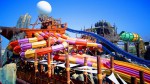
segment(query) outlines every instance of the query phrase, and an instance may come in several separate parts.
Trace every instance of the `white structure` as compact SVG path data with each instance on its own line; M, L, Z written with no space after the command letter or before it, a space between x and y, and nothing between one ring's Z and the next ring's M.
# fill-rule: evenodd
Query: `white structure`
M45 1L41 1L37 3L37 6L40 17L42 15L47 15L51 13L52 9L51 5L47 2Z

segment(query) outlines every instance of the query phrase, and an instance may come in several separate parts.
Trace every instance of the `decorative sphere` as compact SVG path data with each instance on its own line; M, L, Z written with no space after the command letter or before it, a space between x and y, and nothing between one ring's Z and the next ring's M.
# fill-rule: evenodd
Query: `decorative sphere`
M46 15L50 14L50 13L52 10L51 6L48 2L44 1L41 1L37 3L37 5L38 11L40 15Z

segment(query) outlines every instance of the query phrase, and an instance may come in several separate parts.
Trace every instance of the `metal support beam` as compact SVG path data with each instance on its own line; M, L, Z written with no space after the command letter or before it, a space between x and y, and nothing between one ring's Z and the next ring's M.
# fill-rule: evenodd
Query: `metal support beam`
M139 71L140 80L140 84L144 84L144 72L143 71Z
M124 43L124 50L128 52L129 52L129 42L125 42L127 43Z
M48 58L47 56L48 61L47 59L48 65L48 77L51 77L51 61L50 57L51 59L50 55L52 54L48 53ZM50 36L48 39L48 46L49 48L51 44L50 43Z
M97 56L97 68L98 72L97 76L98 80L98 84L102 84L102 75L101 66L102 68L101 64L101 60L100 56Z
M137 57L140 57L140 54L139 43L135 43L136 51Z
M136 77L131 77L131 84L137 84L137 80Z
M110 62L111 66L110 65L111 68L111 73L115 72L114 71L114 57L111 56L111 62L110 60L111 64ZM114 84L113 80L111 83L112 84Z
M35 82L36 84L37 77L38 67L37 54L38 53L35 53L34 62L35 60L34 64L35 70Z
M84 75L84 84L87 84L88 83L87 72L85 70ZM84 57L84 66L87 66L87 57Z
M66 71L67 75L66 73L67 77L67 84L70 84L70 69L69 60L69 56L70 55L66 54Z

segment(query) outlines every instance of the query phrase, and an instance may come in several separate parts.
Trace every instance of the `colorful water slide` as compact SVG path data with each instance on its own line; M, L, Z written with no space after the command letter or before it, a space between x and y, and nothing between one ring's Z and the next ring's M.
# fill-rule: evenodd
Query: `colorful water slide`
M103 37L99 35L95 34L91 32L82 31L78 30L70 29L72 28L67 28L66 30L73 33L77 33L82 34L89 35L96 38L98 41L101 41L108 45L110 47L117 52L121 54L127 58L132 60L130 61L135 61L135 62L149 66L150 66L150 61L142 59L143 58L138 58L138 57L131 54L121 49L115 45L114 44Z
M101 44L88 42L87 40L79 39L73 39L68 37L64 35L61 35L62 38L58 37L59 38L55 41L59 41L61 43L58 45L47 47L45 46L47 46L46 42L45 40L36 42L29 43L27 42L24 44L23 44L16 46L14 49L13 48L14 52L20 53L21 58L22 57L31 58L29 57L34 57L35 53L39 54L37 55L42 55L53 52L57 52L57 51L65 49L67 47L67 43L69 43L71 45L81 45L89 47L94 46L92 47L96 47L100 49L102 48L102 45ZM47 48L41 48L39 47L46 47ZM35 49L38 48L39 48L41 49ZM67 39L62 39L65 38Z
M91 47L91 46L96 47L98 47L100 50L102 47L102 45L100 44L88 42L88 41L83 39L79 39L71 38L63 34L61 35L57 33L40 32L39 32L35 33L35 35L37 37L31 38L27 38L14 41L10 42L9 47L8 47L11 51L12 49L14 53L17 54L21 53L21 56L29 57L25 55L28 55L29 53L29 55L36 51L35 49L39 48L44 47L46 47L48 43L47 42L46 40L50 37L50 44L54 44L55 42L59 42L60 44L64 42L66 42L70 44L71 45L79 45ZM48 51L52 48L45 48L41 49L40 50L38 49L39 51L42 50L41 51L45 50L43 51L48 50ZM59 47L63 47L61 46L58 47L59 50ZM53 45L52 47L54 47Z
M54 40L58 39L62 41L62 40L66 39L70 39L70 40L73 38L70 38L67 36L63 34L61 36L59 33L55 33L43 32L37 32L33 35L36 37L31 38L27 38L14 41L10 42L8 46L9 51L10 50L13 50L15 46L16 48L17 45L21 46L19 45L26 46L28 45L26 44L29 43L31 44L27 44L30 45L32 44L30 43L32 43L44 40L46 40L50 37L53 37L50 39L52 43L53 39ZM54 42L56 42L55 40Z
M40 33L36 32L34 35L36 36L32 38L27 38L21 39L14 41L10 42L7 48L10 50L11 50L15 49L13 48L19 45L30 43L32 43L36 42L41 41L48 38L48 35L47 35L42 32L38 32Z
M136 42L140 41L140 36L138 34L129 32L123 32L122 34L121 32L120 38L121 40L129 42Z
M102 45L101 44L93 43L89 43L85 40L78 39L76 40L67 40L63 42L61 43L63 44L59 44L54 46L43 48L33 50L35 49L30 49L36 47L37 47L41 45L42 46L47 43L43 43L45 42L44 40L42 44L42 42L38 42L32 43L28 48L28 45L24 44L27 46L23 46L21 49L21 51L20 56L23 57L25 56L27 58L34 57L34 54L37 53L38 55L42 55L52 52L56 52L64 49L69 46L68 45L67 43L71 44L72 45L81 45L90 47L91 46L98 47L100 50L102 47Z
M47 36L51 34L46 35L45 33L47 32L43 33L44 32L36 32L34 35L36 36L32 38L26 38L14 41L10 42L8 46L9 51L10 50L13 50L15 46L16 47L18 45L29 43L31 43L41 41L48 38L50 36Z
M10 50L14 50L12 49L18 45L24 44L27 43L31 43L43 40L45 38L41 37L35 37L33 38L27 38L14 41L10 42L8 46L9 51Z
M144 72L144 77L145 83L150 83L150 69L144 68L144 67L129 63L120 61L116 61L115 59L114 63L114 67L115 71L116 72L123 77L126 81L131 82L131 78L130 80L131 76L132 76L136 77L139 83L140 76L139 78L139 71L143 70L142 71ZM96 57L94 57L87 55L73 55L69 56L69 61L72 63L81 64L79 65L84 65L84 57L87 57L87 65L90 66L97 68L97 61ZM110 60L105 58L102 58L101 63L102 61L102 68L105 69L109 69L110 67ZM56 55L52 58L55 60L64 62L65 60L65 55ZM109 74L109 71L106 70L105 72Z
M61 38L69 38L67 36L58 34L56 32L55 34L46 32L39 32L37 33L33 34L37 37L29 38L27 38L14 41L10 42L8 46L9 51L10 50L14 50L12 51L16 54L19 54L20 51L27 51L25 50L33 48L36 49L34 48L45 47L47 45L47 41L44 40L46 40L50 37L51 37L50 40L50 44L53 44L57 41L65 42L61 40L65 40ZM56 37L58 38L59 37L63 37L58 39L60 40L56 40L55 36Z
M32 38L30 38L19 40L12 42L14 49L12 50L20 52L20 56L23 57L27 58L34 57L35 53L37 53L39 57L40 56L48 53L55 52L62 50L64 50L67 46L68 48L68 42L71 45L81 45L89 47L94 46L94 47L103 48L103 46L101 44L88 42L87 40L80 39L76 39L70 38L64 35L62 35L55 33L56 34L45 32L38 32L40 33L36 33L36 35L37 37L30 39ZM145 68L131 63L129 63L118 61L114 61L115 65L114 66L116 72L120 74L128 81L130 81L130 79L127 79L127 77L134 76L138 78L139 80L139 72L141 69L144 73L144 79L146 82L150 82L150 69ZM145 60L144 59L144 63L142 59L137 58L126 52L120 49L110 42L108 41L104 38L93 33L83 31L79 31L70 29L71 30L67 29L69 31L77 33L80 33L93 36L94 37L103 42L104 42L110 46L111 48L114 47L113 49L120 53L127 57L134 58L135 58L134 62L135 60L138 61L139 59L141 64L145 63ZM74 55L69 57L71 59L69 59L71 63L75 63L83 65L84 63L84 59L83 59L85 56L88 57L88 63L87 61L88 66L96 67L97 65L96 57L94 57L87 55L84 56L80 55ZM43 39L49 39L47 38L51 35L54 36L60 44L44 48L39 48L37 47L42 47L46 46L46 41ZM104 59L103 58L102 63L103 68L110 68L110 60L106 59ZM63 61L65 60L65 56L61 56L61 55L59 56L54 56L54 60ZM38 40L37 38L38 36L42 36L43 38L42 40ZM19 48L15 48L17 47L18 44L19 46ZM146 61L148 63L150 62L148 61ZM116 50L121 50L119 51ZM39 49L36 49L37 48Z
M24 52L21 52L20 55L21 57L30 58L34 57L35 55L35 53L38 53L36 54L40 56L41 55L42 55L53 52L55 52L65 49L67 46L68 48L68 43L66 42L62 42L64 43L53 46L39 49L29 49Z

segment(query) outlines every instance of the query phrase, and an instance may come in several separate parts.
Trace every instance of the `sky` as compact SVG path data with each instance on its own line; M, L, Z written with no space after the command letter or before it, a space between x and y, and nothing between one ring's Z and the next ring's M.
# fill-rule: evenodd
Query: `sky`
M53 17L54 18L61 18L62 22L64 22L68 23L68 27L73 29L80 30L81 28L94 26L95 23L101 20L105 20L111 24L113 25L115 24L118 29L118 34L122 31L132 32L137 33L146 41L150 41L150 0L44 0L50 3L52 7L52 12L48 15ZM32 19L31 23L35 22L38 16L37 7L37 3L41 0L0 0L0 26L7 26L12 27L16 26L17 20L18 20L20 15L23 15L27 13L31 15ZM5 48L7 47L9 41L6 38L2 37L2 47ZM71 33L68 34L71 34L69 35L74 37L75 35Z

